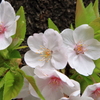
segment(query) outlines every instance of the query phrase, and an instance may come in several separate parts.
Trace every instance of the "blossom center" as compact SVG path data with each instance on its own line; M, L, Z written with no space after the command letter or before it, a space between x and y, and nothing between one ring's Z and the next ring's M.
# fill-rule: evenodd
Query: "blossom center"
M0 34L3 34L5 32L5 28L1 23L0 25Z
M39 53L42 58L41 57L40 61L47 61L47 62L51 59L52 53L52 51L47 48L46 48L42 46L41 46L40 50L43 50L41 51L43 52Z
M54 76L53 75L50 79L49 85L50 84L57 86L61 85L62 80L58 77Z
M84 48L82 44L76 44L75 48L74 49L77 55L78 54L84 54Z
M94 91L93 92L93 93L95 97L96 98L100 97L100 87L98 88Z

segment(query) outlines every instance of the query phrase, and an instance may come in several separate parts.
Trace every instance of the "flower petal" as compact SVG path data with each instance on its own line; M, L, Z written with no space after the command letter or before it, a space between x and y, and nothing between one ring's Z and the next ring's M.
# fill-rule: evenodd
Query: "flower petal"
M59 88L52 87L51 85L46 85L42 92L42 93L46 100L56 100L60 99L63 95L63 94L59 89Z
M34 76L34 68L32 68L28 66L24 66L21 68L27 75Z
M4 33L6 38L8 38L15 34L16 32L16 21L13 22L9 25L4 26L7 27Z
M70 87L74 87L74 85L70 79L65 75L55 70L55 71L57 75L62 81L63 83L64 81L64 84L68 85Z
M80 26L75 29L73 34L75 42L76 43L82 42L83 43L85 41L90 39L94 37L94 31L92 27L91 28L88 24L84 24Z
M76 55L76 53L72 51L73 52L69 54L68 61L71 67L75 69L77 72L83 75L87 76L92 74L95 67L95 65L93 61L89 58L83 54Z
M84 53L85 55L94 60L98 59L99 57L100 59L100 42L95 39L89 39L91 40L87 40L84 44L88 45L87 46L86 49L87 49Z
M66 67L67 63L67 53L65 52L67 52L66 48L62 47L58 48L52 51L53 52L52 55L51 62L53 66L57 69L62 69Z
M29 48L33 51L37 53L39 53L43 51L43 49L42 49L44 45L43 44L43 33L39 33L41 34L34 34L33 36L29 36L28 40L27 41Z
M56 47L62 44L63 42L61 35L56 31L52 29L47 29L44 33L44 37L43 38L45 47L51 50L55 47Z
M100 83L95 83L95 84L87 86L82 95L83 96L87 96L91 97L95 94L92 93L98 88L100 88ZM98 98L98 100L99 100L99 99Z
M65 44L68 45L73 46L75 44L73 36L73 30L69 29L66 29L62 31L61 34L62 37Z
M70 79L70 80L74 86L73 87L66 84L65 85L64 83L62 88L64 92L67 96L70 96L73 92L78 91L80 91L80 85L77 81Z
M11 22L15 20L15 12L13 8L9 2L5 1L3 2L1 2L0 7L0 22L3 22L4 24L5 25L9 23L13 23Z
M40 78L35 75L34 77L37 85L39 89L41 92L41 94L43 89L48 83L48 79L44 79ZM36 92L31 85L29 85L29 89L31 94L32 95L39 98Z
M33 97L35 96L30 95L27 97L23 98L23 100L41 100L38 98Z
M25 61L27 64L29 66L33 68L35 68L37 66L43 66L45 62L46 61L39 61L41 60L41 56L40 55L33 52L34 51L28 50L30 51L27 51L24 57Z
M5 34L0 34L0 50L6 49L11 43L12 42L12 38L10 36L7 40L4 35Z
M51 76L52 76L55 71L50 69L38 67L36 67L34 71L34 72L39 78L46 79Z

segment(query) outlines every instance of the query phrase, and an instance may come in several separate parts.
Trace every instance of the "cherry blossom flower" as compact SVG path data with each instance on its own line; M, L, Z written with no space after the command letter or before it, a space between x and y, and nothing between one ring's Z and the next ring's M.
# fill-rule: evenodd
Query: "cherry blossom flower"
M63 41L61 35L56 31L52 29L48 29L43 33L45 34L41 33L32 35L34 36L29 36L28 40L27 42L30 49L27 53L26 51L25 58L24 56L26 64L31 67L35 68L37 66L42 66L40 67L46 66L48 68L62 69L66 66L67 62L66 49L63 44Z
M74 92L68 97L63 97L59 100L95 100L93 98L86 96L80 96L80 91L76 91Z
M11 36L15 34L16 30L16 21L18 20L19 16L16 16L15 12L13 8L9 2L3 0L0 4L0 50L6 49L10 44L11 44L12 40Z
M80 90L80 86L78 82L75 81L70 79L65 75L61 73L56 70L45 69L38 67L34 70L35 75L34 77L36 81L36 83L40 91L46 100L57 100L64 96L64 94L69 95L73 92L77 90ZM30 92L33 96L38 97L35 91L31 86L31 85L29 86Z
M100 42L95 39L94 38L94 31L89 25L85 24L82 25L78 27L74 30L68 29L66 29L61 32L61 36L63 37L64 43L66 45L68 52L68 61L69 65L79 73L83 75L87 76L92 74L95 67L95 65L93 61L94 60L98 59L99 57L100 59Z
M83 93L83 96L87 96L91 97L95 100L100 100L100 83L95 83L95 84L87 86Z

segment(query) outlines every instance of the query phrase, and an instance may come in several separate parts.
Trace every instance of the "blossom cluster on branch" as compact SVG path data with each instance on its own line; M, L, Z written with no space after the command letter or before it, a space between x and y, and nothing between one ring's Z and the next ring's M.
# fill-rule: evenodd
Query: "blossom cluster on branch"
M72 23L70 28L67 28L62 31L61 32L49 17L48 19L48 28L42 33L35 33L31 36L28 37L27 43L30 50L25 53L24 58L26 65L21 68L19 68L21 61L21 55L17 49L22 49L28 46L20 46L25 37L26 29L26 24L25 15L23 7L21 7L16 14L14 10L10 3L4 0L0 4L0 60L0 100L10 100L14 98L23 98L23 100L99 100L100 98L100 42L100 20L98 6L98 0L96 0L94 4L90 3L85 9L82 0L77 0L76 11L75 22L75 26L73 26ZM65 72L67 69L67 65L71 66L68 69L70 74L66 76ZM84 20L81 19L84 17Z

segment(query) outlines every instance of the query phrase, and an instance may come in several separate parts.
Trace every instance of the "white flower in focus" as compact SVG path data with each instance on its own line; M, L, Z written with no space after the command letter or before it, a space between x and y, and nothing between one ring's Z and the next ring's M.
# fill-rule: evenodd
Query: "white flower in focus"
M95 100L93 98L86 96L80 96L80 91L76 91L72 93L69 97L70 98L64 97L63 97L60 99L58 100Z
M15 34L16 30L16 21L18 20L19 16L16 16L15 12L13 8L10 4L9 2L3 0L0 4L0 50L6 49L10 44L11 44L12 40L11 36Z
M95 100L100 100L100 83L95 83L95 84L87 86L85 90L84 91L83 96L87 96L91 97Z
M25 62L26 62L28 66L35 68L36 66L40 66L41 67L46 66L48 68L62 69L66 66L67 62L66 49L63 44L63 41L61 35L56 31L52 29L47 29L44 33L45 34L41 33L32 35L34 36L29 36L28 41L27 40L28 45L31 50L30 50L27 52L26 53L24 59L25 57Z
M72 93L77 90L80 90L80 86L79 83L73 80L73 81L71 80L65 75L55 70L45 69L38 67L34 70L35 75L34 77L36 81L36 83L40 91L46 100L57 100L64 96L64 94L68 95L68 96ZM32 87L32 86L29 87L30 91L30 92L33 96L38 97L35 91Z
M66 29L61 32L61 35L64 41L65 46L66 45L68 52L68 61L69 65L79 73L83 75L87 76L92 74L95 67L95 65L93 61L94 60L98 59L99 57L100 59L100 42L95 39L94 38L94 31L91 27L86 24L85 24L83 25L82 25L76 28L74 31L70 29Z

